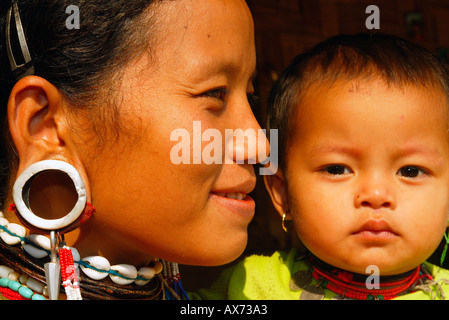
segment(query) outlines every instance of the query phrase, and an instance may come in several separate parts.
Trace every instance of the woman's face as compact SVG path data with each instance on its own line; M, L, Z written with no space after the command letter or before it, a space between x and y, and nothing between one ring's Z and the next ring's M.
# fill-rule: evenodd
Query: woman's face
M150 255L186 264L215 265L230 262L241 254L247 243L247 226L254 214L254 201L248 197L242 200L228 198L226 194L235 193L247 194L254 189L256 179L252 165L231 163L194 164L195 147L200 145L202 151L211 141L195 140L200 126L202 132L208 129L218 129L224 140L218 141L225 159L225 129L260 129L249 105L247 95L253 92L252 81L256 65L253 22L249 10L243 0L213 0L207 1L180 0L161 2L156 9L156 42L148 49L152 52L131 63L124 72L117 101L121 124L124 128L118 140L104 141L101 150L86 142L89 132L79 140L90 185L93 205L98 209L95 216L81 228L80 249L88 246L99 251L110 259L117 257L135 260L137 256ZM190 151L190 163L175 164L173 149L180 145L181 139L171 139L172 134L181 131L189 134L190 140L183 140L189 148L183 150L182 157ZM252 157L255 149L245 151L245 157ZM232 149L231 157L239 153Z

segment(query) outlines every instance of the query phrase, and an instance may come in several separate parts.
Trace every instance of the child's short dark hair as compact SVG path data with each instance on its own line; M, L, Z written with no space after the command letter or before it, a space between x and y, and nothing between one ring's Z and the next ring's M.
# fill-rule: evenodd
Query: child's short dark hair
M382 34L358 34L356 35L341 35L333 37L319 44L307 52L296 57L286 70L281 75L272 88L268 101L268 129L278 129L279 147L279 167L285 170L285 153L291 141L296 113L298 106L308 89L313 85L331 85L338 79L368 79L372 77L380 77L389 85L403 86L408 85L416 85L441 89L449 100L449 68L447 64L439 59L429 51L403 39L394 36Z

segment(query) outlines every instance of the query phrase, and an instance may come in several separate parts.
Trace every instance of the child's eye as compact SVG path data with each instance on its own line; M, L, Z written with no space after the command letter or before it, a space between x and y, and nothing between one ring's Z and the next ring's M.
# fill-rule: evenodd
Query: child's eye
M323 172L332 175L341 175L348 174L352 172L349 168L344 165L341 165L338 164L334 165L330 165L325 167L320 170Z
M428 172L424 169L417 166L404 166L398 170L397 174L406 178L416 178L424 174L428 174Z

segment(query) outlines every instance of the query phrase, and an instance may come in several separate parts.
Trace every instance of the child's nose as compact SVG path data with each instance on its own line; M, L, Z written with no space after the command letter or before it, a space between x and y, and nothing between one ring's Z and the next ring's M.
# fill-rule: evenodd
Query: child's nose
M355 207L360 208L366 207L374 209L379 209L383 208L394 209L396 205L392 190L391 189L391 183L385 180L375 178L370 180L363 183L356 194L355 199Z

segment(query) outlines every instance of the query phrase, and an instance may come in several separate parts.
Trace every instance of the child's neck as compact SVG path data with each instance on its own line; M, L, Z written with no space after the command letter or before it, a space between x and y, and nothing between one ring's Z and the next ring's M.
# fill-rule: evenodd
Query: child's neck
M413 287L420 278L424 278L431 279L431 277L425 270L421 270L420 266L406 273L390 276L380 276L376 279L374 275L366 275L355 273L337 268L326 263L311 254L308 254L308 260L311 265L313 276L320 286L341 295L342 297L362 300L377 299L391 299L403 294L413 291Z

